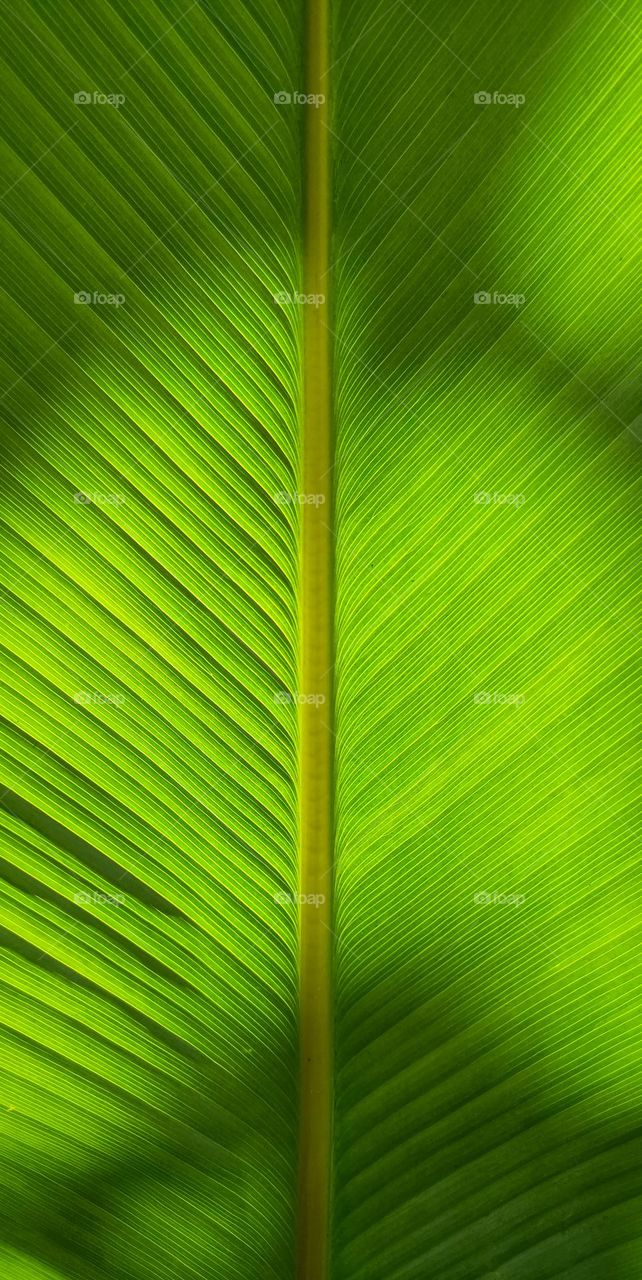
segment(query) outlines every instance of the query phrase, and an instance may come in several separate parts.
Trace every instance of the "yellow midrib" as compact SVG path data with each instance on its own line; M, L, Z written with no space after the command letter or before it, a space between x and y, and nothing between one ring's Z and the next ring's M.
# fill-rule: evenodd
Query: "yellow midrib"
M301 641L301 689L304 694L315 694L325 701L301 704L301 896L324 900L315 905L303 901L300 908L300 1142L298 1280L327 1280L328 1261L331 1149L331 1095L332 1075L331 1004L332 724L332 586L331 479L332 453L329 330L326 325L326 304L304 306L303 433L303 494L317 496L317 502L302 504ZM330 191L327 104L305 106L305 208L303 273L305 294L328 295ZM306 93L327 95L329 0L306 0Z

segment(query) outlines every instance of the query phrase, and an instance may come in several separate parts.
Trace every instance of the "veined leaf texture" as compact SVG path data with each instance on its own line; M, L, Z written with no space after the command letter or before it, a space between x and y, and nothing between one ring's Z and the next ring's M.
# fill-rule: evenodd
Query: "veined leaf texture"
M1 0L0 403L1 526L0 1265L11 1280L641 1280L639 692L642 412L638 366L640 9L628 0L478 0Z

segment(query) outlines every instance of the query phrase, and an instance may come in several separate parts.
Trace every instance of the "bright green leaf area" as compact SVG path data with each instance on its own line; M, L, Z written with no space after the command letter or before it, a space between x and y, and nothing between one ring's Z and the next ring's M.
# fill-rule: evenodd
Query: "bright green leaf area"
M299 465L300 325L296 311L275 305L274 293L300 288L301 118L278 110L271 99L300 63L301 17L298 4L177 6L173 3L46 3L2 7L2 374L2 781L3 932L1 1129L2 1272L11 1280L126 1280L291 1275L295 1232L297 915L274 897L297 890L297 715L274 695L297 687L297 509L274 498L295 488ZM76 92L124 95L124 104L74 103ZM80 292L124 297L122 302L75 303Z
M338 463L336 1002L337 1025L334 1280L634 1280L642 1274L639 1228L641 1202L640 933L639 720L641 430L634 344L639 307L634 265L640 175L632 157L636 85L633 5L423 1L400 6L337 0L337 53L368 32L335 70L335 263ZM523 105L475 103L477 92L524 95ZM525 296L524 303L474 303L481 291Z
M631 0L479 0L332 0L329 78L333 194L327 317L332 339L336 451L332 524L335 546L334 1135L330 1280L640 1280L642 1198L639 745L642 422L636 357L640 175L635 153L640 14ZM303 290L304 111L316 109L273 99L305 89L303 0L20 0L0 5L0 615L0 1270L7 1280L294 1280L297 1226L300 751L297 708L300 666L303 307L274 300Z

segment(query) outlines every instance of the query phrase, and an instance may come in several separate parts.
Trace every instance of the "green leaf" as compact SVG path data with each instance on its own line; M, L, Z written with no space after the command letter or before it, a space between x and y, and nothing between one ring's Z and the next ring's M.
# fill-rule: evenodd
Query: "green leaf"
M639 1274L640 1118L639 818L635 801L639 699L640 438L635 437L633 211L639 179L629 155L634 84L631 6L463 5L372 6L337 0L334 75L337 494L337 644L336 1082L333 1280L632 1278ZM524 105L474 103L477 91L522 94ZM526 295L524 304L474 304L480 291Z
M301 121L273 104L274 91L298 75L301 24L298 5L194 6L183 14L170 4L49 4L35 2L1 14L5 81L1 242L6 340L2 352L2 769L3 947L2 1202L7 1276L18 1277L288 1276L294 1253L297 1059L297 923L294 907L281 901L297 891L297 716L276 695L296 688L298 663L298 514L276 496L294 489L299 464L300 324L295 309L276 306L273 294L300 284Z
M640 1280L638 676L641 407L634 365L635 13L628 0L571 5L349 0L137 0L28 0L0 9L1 440L0 995L0 1265L12 1280L616 1280Z

